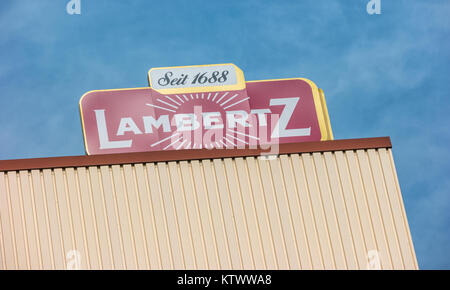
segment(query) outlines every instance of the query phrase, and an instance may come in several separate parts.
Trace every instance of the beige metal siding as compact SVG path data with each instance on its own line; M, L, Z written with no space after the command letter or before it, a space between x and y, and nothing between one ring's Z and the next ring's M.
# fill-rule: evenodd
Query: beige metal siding
M390 148L319 153L285 154L270 160L253 157L154 163L0 172L0 269L64 269L74 261L79 261L82 269L361 269L378 264L369 253L378 253L381 269L418 269L417 263Z

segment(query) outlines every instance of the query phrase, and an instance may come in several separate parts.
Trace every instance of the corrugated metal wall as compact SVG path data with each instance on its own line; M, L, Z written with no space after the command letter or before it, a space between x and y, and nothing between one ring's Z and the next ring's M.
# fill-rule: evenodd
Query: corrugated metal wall
M390 148L365 150L283 155L269 161L253 157L143 164L4 172L0 172L0 269L60 269L71 268L94 269L363 269L379 266L383 269L417 269L417 264Z

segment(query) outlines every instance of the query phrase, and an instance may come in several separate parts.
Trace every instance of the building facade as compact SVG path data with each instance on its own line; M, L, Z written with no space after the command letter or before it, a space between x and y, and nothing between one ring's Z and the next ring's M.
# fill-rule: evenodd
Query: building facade
M262 150L242 149L186 150L0 161L0 269L418 269L417 262L398 181L389 137L281 144L278 155L262 156Z

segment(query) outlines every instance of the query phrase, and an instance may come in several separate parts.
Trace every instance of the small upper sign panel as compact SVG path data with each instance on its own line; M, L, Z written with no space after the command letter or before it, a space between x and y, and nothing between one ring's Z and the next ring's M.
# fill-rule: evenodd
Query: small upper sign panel
M245 81L243 71L233 64L216 64L214 65L184 66L175 67L153 68L149 71L148 76L150 87L162 94L188 93L226 91L241 90L245 89Z

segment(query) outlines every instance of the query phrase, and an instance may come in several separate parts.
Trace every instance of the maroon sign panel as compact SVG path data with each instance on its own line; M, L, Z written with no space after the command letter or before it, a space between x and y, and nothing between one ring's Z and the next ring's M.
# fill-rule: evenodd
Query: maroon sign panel
M80 101L80 107L86 150L87 154L101 154L190 149L216 149L239 148L285 143L324 140L328 139L325 116L319 91L312 82L302 79L290 79L288 80L279 80L247 82L245 90L195 93L162 94L151 88L144 88L92 91L85 94Z

